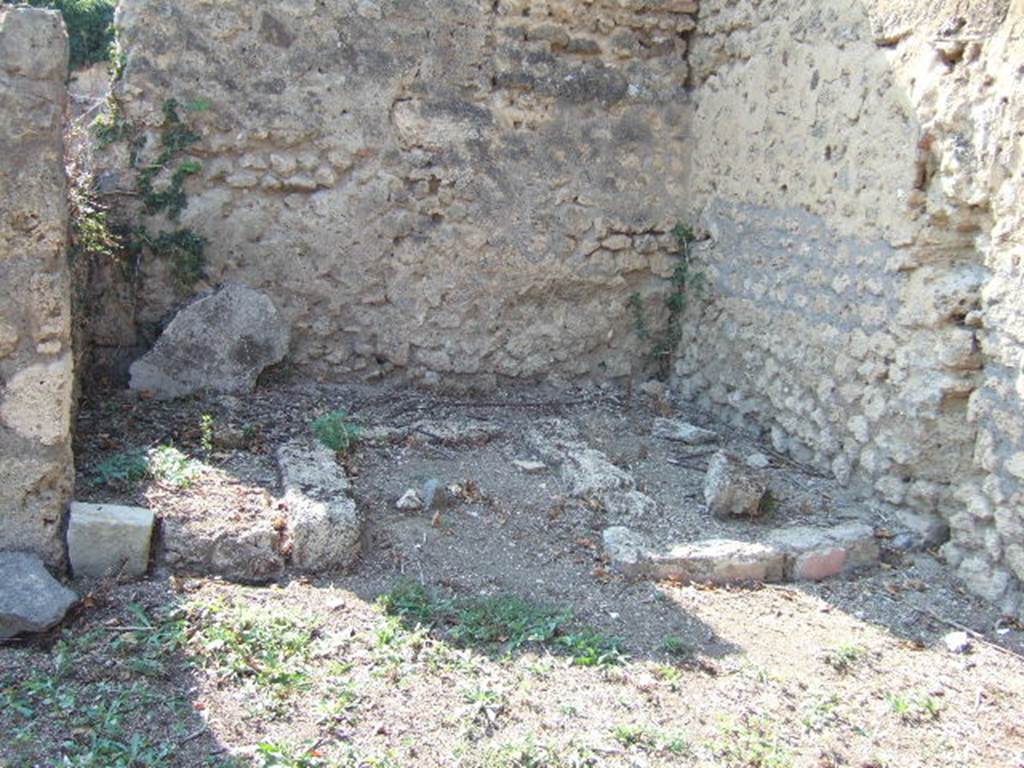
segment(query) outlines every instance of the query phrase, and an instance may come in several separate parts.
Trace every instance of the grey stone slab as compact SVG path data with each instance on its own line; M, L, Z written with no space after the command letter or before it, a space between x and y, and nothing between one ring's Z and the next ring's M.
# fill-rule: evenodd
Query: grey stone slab
M108 504L96 504L72 502L70 512L67 536L69 554L73 574L77 577L99 578L113 576L141 578L147 572L155 517L152 511L143 508Z

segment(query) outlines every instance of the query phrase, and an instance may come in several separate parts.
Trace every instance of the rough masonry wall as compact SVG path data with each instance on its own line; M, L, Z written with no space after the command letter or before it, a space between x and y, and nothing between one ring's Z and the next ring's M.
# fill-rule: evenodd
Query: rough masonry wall
M1019 226L1021 57L1018 42L1021 8L1008 12L1008 2L825 2L705 0L691 47L695 111L692 148L694 204L710 237L701 252L712 280L711 300L692 324L675 370L679 389L721 416L768 431L776 447L860 487L866 496L920 512L936 512L951 523L953 540L945 552L973 589L1012 610L1017 606L1022 536L1021 456L1021 315Z
M210 105L184 114L203 139L191 149L204 170L185 184L189 203L180 222L209 238L208 285L237 280L268 293L293 327L292 363L333 376L397 372L415 380L454 375L465 377L615 377L631 373L639 357L626 300L631 293L662 290L671 268L667 230L680 218L685 189L683 159L691 109L687 98L686 38L693 27L693 0L362 0L281 2L123 0L117 18L127 59L115 94L130 124L145 126L151 153L166 100ZM164 264L151 258L144 263L140 319L156 323L180 302ZM134 188L124 146L105 180L107 190ZM152 220L153 230L179 226Z
M23 550L37 553L53 566L64 563L61 522L72 490L73 469L70 440L72 381L69 280L66 257L67 219L63 148L63 123L68 52L63 23L58 12L0 6L0 163L0 550Z

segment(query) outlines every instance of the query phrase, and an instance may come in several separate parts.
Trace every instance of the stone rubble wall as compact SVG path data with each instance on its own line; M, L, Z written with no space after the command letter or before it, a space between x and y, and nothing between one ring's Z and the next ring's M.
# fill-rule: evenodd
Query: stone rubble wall
M698 250L710 277L709 299L692 316L674 372L677 389L720 417L770 433L774 447L862 489L866 498L946 518L953 532L945 553L973 590L1013 611L1020 606L1017 579L1024 577L1024 505L1020 482L1024 466L1020 239L1021 113L1020 36L1024 6L1002 2L824 2L703 0L689 58L696 107L690 149L695 209L709 238Z
M187 225L210 240L207 285L240 282L269 294L292 328L291 362L307 373L491 383L498 379L603 380L641 374L644 362L627 299L662 296L673 267L671 225L693 222L704 239L694 248L710 287L689 303L672 381L676 391L724 419L767 435L776 449L858 488L871 503L943 518L953 533L944 553L974 591L1015 611L1024 574L1024 301L1021 289L1021 30L1024 0L703 1L679 0L292 0L272 5L210 0L122 0L117 18L127 59L113 95L142 142L115 144L106 154L101 192L126 200L129 217L155 232ZM188 199L180 224L140 214L129 155L155 156L166 102L204 105L182 113L201 138L188 152L203 168L184 184ZM151 336L183 301L165 262L144 259L135 315ZM135 343L117 311L97 322L110 346Z
M189 202L180 222L209 238L208 283L240 282L269 294L294 331L291 361L304 370L337 376L390 374L429 381L451 376L486 383L500 377L605 379L630 374L640 360L625 297L662 291L671 266L669 229L684 215L684 152L692 110L687 95L686 38L695 26L692 0L344 0L327 4L304 0L265 4L226 0L122 0L117 17L127 61L114 93L126 117L154 146L165 101L208 104L208 109L181 113L202 137L190 151L204 170L185 184ZM182 301L161 261L144 262L139 320L154 327ZM132 191L135 180L123 144L108 154L103 182L106 192ZM150 218L154 232L179 226Z
M0 163L0 549L35 552L51 565L61 566L65 559L61 526L74 481L71 448L72 376L70 290L66 253L68 223L63 136L68 45L60 13L6 5L0 8Z

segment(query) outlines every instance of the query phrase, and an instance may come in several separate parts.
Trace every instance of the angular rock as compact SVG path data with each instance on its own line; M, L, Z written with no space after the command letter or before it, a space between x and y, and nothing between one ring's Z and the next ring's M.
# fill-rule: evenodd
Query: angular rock
M41 559L34 555L20 552L1 552L0 558L0 641L27 632L42 632L56 625L78 599L77 594L59 583L45 568Z
M109 576L142 577L148 568L154 516L149 509L116 505L72 502L67 533L68 550L73 574L77 577L101 578Z
M643 566L648 550L648 543L641 535L627 527L620 526L606 528L602 535L604 551L612 566L626 575L632 577L643 576Z
M601 451L585 447L569 452L565 457L562 467L562 477L569 487L572 496L581 497L599 495L609 491L630 490L634 487L635 482L632 476L610 462Z
M749 455L745 458L745 463L750 469L759 470L767 469L770 465L770 461L768 457L762 453L756 452Z
M359 553L364 518L349 495L350 482L330 450L318 443L314 444L303 441L292 441L280 447L277 454L288 511L292 564L301 570L318 572L350 567Z
M943 642L949 653L962 654L972 651L972 643L968 634L963 631L952 631L943 636Z
M768 537L770 543L786 554L786 578L796 581L817 581L859 568L877 563L879 556L879 546L872 527L864 523L850 522L827 528L798 526L777 530Z
M904 529L896 534L890 543L894 548L906 551L919 551L939 547L950 539L950 528L947 522L933 515L915 512L901 509L896 511L897 526Z
M200 392L241 393L252 392L259 375L265 368L282 360L288 351L290 332L270 299L262 293L241 285L227 285L215 293L191 303L180 311L166 328L151 351L131 366L131 389L147 391L162 399L181 397Z
M701 445L718 441L718 436L715 432L698 427L684 421L664 418L659 418L654 421L653 433L656 437L689 445Z
M706 473L704 485L704 497L709 511L720 518L739 517L754 517L761 514L761 503L766 491L766 486L762 480L748 468L734 460L723 451L719 451L711 459Z
M448 489L443 487L439 480L433 478L426 481L423 486L422 502L423 508L428 510L435 509L440 509L447 506L448 496Z
M414 511L423 508L423 503L415 489L410 489L406 490L396 503L396 508L403 511Z
M610 522L616 520L639 520L649 517L657 511L657 503L649 496L636 490L620 491L616 490L605 493L601 497L602 504Z

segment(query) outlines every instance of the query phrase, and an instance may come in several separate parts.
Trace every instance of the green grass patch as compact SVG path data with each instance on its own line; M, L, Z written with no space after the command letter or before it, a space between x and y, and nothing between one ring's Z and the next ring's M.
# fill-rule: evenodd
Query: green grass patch
M308 679L311 646L317 631L317 624L310 619L279 608L267 609L246 603L232 603L214 601L190 605L187 617L186 633L187 637L186 648L200 666L224 680L249 681L262 688L272 687L283 691L300 686Z
M624 657L620 642L588 627L574 626L572 611L536 604L515 596L497 596L484 598L442 599L433 596L419 584L405 582L399 584L379 599L379 603L387 614L398 617L405 623L427 626L441 633L445 640L462 647L481 647L493 653L511 653L531 647L541 648L570 657L574 664L582 666L601 666L620 663Z
M178 488L187 488L195 482L201 473L201 464L173 446L163 445L147 451L131 450L112 455L96 466L94 473L95 483L102 485L123 489L145 480L156 480Z

